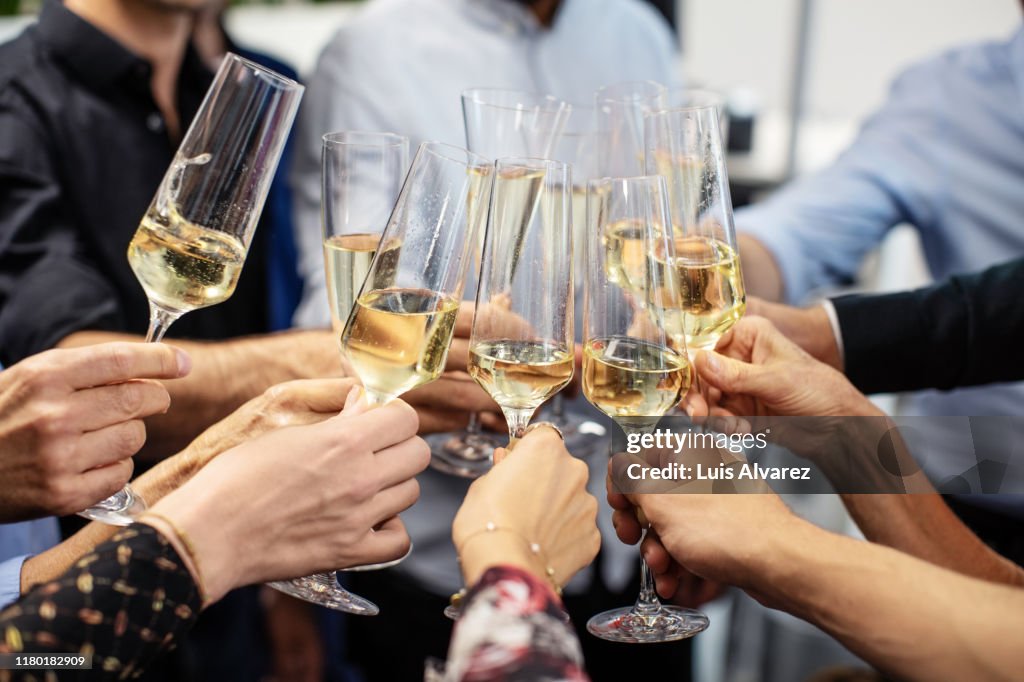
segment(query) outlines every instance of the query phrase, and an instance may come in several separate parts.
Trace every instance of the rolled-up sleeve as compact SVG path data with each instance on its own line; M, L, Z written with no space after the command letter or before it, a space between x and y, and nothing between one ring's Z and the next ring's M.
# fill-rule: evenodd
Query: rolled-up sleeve
M8 365L30 355L52 347L70 333L83 329L116 329L122 325L118 303L110 281L100 273L85 254L62 193L59 175L51 160L52 149L40 132L8 97L0 99L0 361Z
M790 184L762 203L736 211L737 232L755 237L773 254L782 276L787 301L800 304L813 290L852 282L865 255L879 244L889 228L906 221L920 226L933 220L935 197L945 190L944 176L931 145L942 145L941 114L942 87L933 64L924 64L908 71L895 82L886 105L869 119L854 142L831 167Z
M28 559L30 555L21 555L0 562L0 610L13 603L19 599L21 594L21 572L24 562Z

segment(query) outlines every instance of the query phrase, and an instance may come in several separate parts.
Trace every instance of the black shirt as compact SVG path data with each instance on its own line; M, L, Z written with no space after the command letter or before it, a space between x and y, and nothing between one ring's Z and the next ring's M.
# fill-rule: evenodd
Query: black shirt
M55 0L45 3L37 24L0 49L0 362L6 365L48 348L75 331L91 329L145 333L148 321L148 302L127 262L126 249L176 150L150 92L150 65ZM267 330L265 229L258 228L234 296L224 304L186 314L171 328L170 336L217 340ZM213 77L190 49L182 65L177 90L179 116L184 131L196 112Z

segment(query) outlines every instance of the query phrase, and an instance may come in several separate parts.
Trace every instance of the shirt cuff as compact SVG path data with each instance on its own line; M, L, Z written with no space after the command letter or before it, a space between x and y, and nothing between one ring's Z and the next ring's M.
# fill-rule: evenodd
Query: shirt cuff
M0 609L3 609L17 601L21 596L21 574L23 563L33 555L22 555L5 560L0 565Z
M845 366L845 355L842 332L837 313L834 305L830 299L824 299L820 304L824 309L829 320L838 353L841 368Z

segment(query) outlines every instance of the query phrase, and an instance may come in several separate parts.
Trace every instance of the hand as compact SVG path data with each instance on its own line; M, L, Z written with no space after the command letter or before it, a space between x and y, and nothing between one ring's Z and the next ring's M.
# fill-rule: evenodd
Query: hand
M170 519L193 540L203 583L214 601L235 586L396 559L408 551L410 539L397 515L415 502L420 490L414 477L429 464L429 448L415 436L418 424L415 411L400 399L371 410L358 398L359 390L354 390L341 414L319 423L274 430L218 456L184 485L156 504L152 510ZM142 518L180 545L175 532L155 516Z
M471 485L453 523L452 534L467 585L473 585L490 566L514 565L546 578L544 561L554 570L553 581L562 586L577 572L592 561L600 546L600 535L596 525L597 501L586 490L588 471L586 464L570 455L558 434L552 428L542 427L531 431L517 443L513 452L497 449L494 468ZM489 522L509 531L488 532L484 530ZM531 553L528 543L537 543L541 549L541 555Z
M695 363L695 369L708 387L707 396L711 415L738 416L838 416L882 414L836 370L816 360L786 338L766 318L744 317L720 341L715 352L700 352ZM709 408L699 404L703 397L692 391L687 397L687 410L702 415Z
M608 500L613 509L613 524L620 539L628 544L639 542L642 529L636 510L640 509L651 528L641 546L641 551L654 576L658 593L666 599L689 597L694 600L713 597L713 589L699 587L695 595L685 595L691 577L749 588L753 585L753 565L748 559L759 555L769 558L776 539L786 537L798 520L774 493L742 494L697 494L679 490L674 493L639 494L622 494L613 489L609 475ZM773 533L765 534L763 528L771 528Z
M840 371L844 369L834 331L825 308L819 305L807 308L799 308L770 302L754 297L748 297L746 311L748 315L764 317L773 323L779 331L816 359Z
M133 469L131 457L144 444L146 435L143 418L166 411L171 403L167 390L156 379L173 379L187 375L192 365L187 355L163 344L111 343L74 349L48 351L29 358L0 373L0 478L5 482L0 490L0 523L48 515L64 515L79 511L119 490L129 480Z

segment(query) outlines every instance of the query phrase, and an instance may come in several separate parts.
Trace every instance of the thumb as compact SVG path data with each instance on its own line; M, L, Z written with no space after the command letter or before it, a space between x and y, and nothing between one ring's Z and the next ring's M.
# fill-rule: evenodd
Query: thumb
M713 351L701 351L696 360L696 369L702 379L724 393L747 395L757 398L762 398L780 384L771 376L774 372L765 366L746 363L724 356Z
M342 410L339 416L353 417L365 413L369 408L368 402L364 399L364 392L361 386L356 385L352 387L347 396Z
M508 454L508 449L501 447L497 447L499 448L495 448L493 456L493 461L495 465L501 462Z

